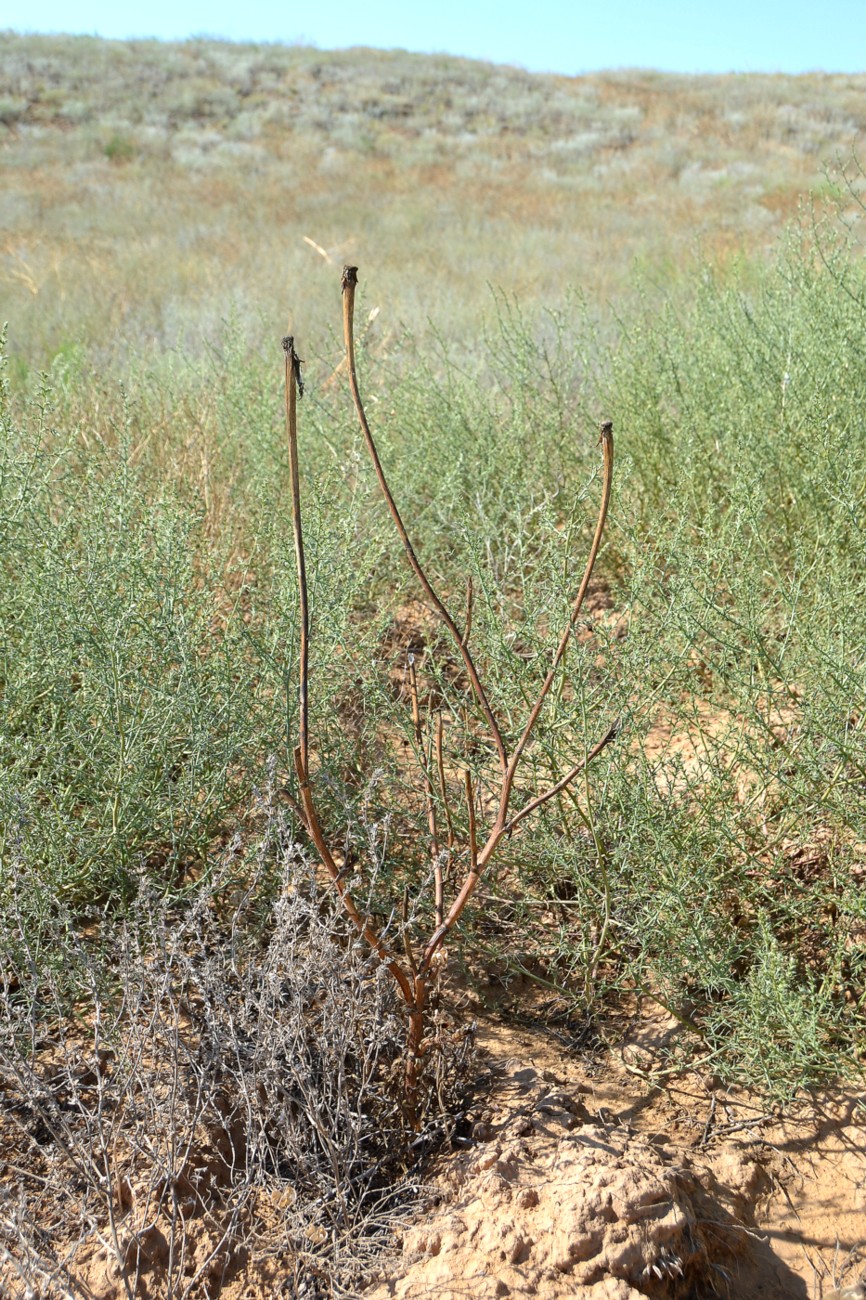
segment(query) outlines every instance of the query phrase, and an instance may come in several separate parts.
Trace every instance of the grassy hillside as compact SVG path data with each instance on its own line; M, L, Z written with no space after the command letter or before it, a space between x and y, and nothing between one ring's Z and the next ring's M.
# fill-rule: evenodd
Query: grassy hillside
M0 283L12 354L33 363L82 342L103 363L128 349L173 346L199 353L234 308L250 341L294 321L305 338L325 347L328 265L311 240L337 265L350 260L376 271L377 331L391 336L404 324L423 329L429 316L463 339L474 333L491 284L556 308L569 288L584 293L597 309L622 295L636 259L652 284L668 289L693 265L698 248L711 257L768 251L809 187L824 193L823 167L848 157L866 130L866 78L845 76L682 77L627 72L574 78L536 75L457 59L361 50L332 54L303 48L191 42L179 45L0 35Z

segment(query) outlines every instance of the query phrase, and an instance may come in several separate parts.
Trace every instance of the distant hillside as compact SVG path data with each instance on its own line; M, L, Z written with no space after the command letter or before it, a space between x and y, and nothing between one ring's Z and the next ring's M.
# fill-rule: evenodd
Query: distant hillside
M667 286L698 241L710 256L769 248L809 187L825 191L824 165L847 160L866 135L866 75L687 77L623 71L568 79L453 58L361 49L338 53L274 45L120 43L88 38L0 35L0 289L15 348L50 351L76 331L112 350L118 330L134 342L193 345L196 335L209 334L232 302L249 329L261 313L283 319L304 297L306 318L319 319L321 293L330 293L328 261L356 260L391 320L421 324L429 314L469 328L490 283L554 304L569 285L602 302L618 295L635 260Z

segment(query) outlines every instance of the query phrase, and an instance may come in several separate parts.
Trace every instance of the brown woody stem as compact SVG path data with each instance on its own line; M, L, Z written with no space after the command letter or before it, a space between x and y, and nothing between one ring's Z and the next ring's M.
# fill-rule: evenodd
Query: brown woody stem
M500 729L487 699L470 653L451 616L427 577L417 557L387 482L363 406L357 380L353 331L355 290L357 283L357 266L344 266L342 279L344 330L351 393L362 431L380 486L410 565L429 600L452 636L463 660L473 690L483 713L496 748L503 774L507 771L508 759Z
M402 968L370 923L362 917L345 885L341 873L334 860L320 827L313 803L309 781L299 746L293 752L305 815L306 827L346 911L359 933L376 953L393 977L407 1006L411 1009L414 1004L414 994L410 982Z
M408 667L408 671L417 757L423 775L430 847L431 862L434 880L434 906L437 925L442 923L444 909L442 867L433 788L425 739L422 727L416 674L413 657L410 653Z
M440 794L443 805L447 829L447 844L449 855L453 852L455 837L448 796L445 775L443 737L443 724L441 711L437 714L436 737L436 759Z
M462 635L427 577L417 557L385 477L360 396L356 372L353 323L357 267L346 266L342 282L346 359L353 401L378 481L411 568L427 597L454 640L498 756L502 777L497 811L483 846L479 848L476 821L476 795L469 770L463 772L468 819L468 864L466 877L446 916L444 912L443 855L453 861L455 836L446 787L441 713L437 717L435 745L438 785L447 825L447 851L440 853L430 747L422 723L414 661L409 660L409 684L417 754L424 781L428 828L435 888L435 928L418 964L408 931L408 893L404 890L402 902L403 937L408 973L370 921L362 916L344 882L345 870L338 868L318 821L309 779L308 682L309 612L302 532L298 463L296 401L303 390L299 362L291 336L282 340L286 356L286 421L289 450L293 521L301 614L299 685L299 743L293 752L302 805L297 809L353 925L393 976L408 1011L408 1028L405 1073L406 1115L414 1126L418 1121L418 1091L425 1044L424 1031L428 978L437 953L448 932L457 923L503 837L511 833L521 821L569 786L617 735L619 725L616 721L594 747L549 789L529 801L509 819L508 813L517 771L556 674L561 665L586 596L602 538L611 496L613 464L613 426L608 420L602 425L603 481L597 522L583 577L553 659L510 759L468 647L473 613L473 580L467 582L465 623Z
M464 624L464 630L462 640L463 646L468 646L469 639L471 634L473 611L473 580L471 575L467 578L466 593L466 604Z
M303 539L300 496L296 405L298 393L303 391L300 375L301 362L296 353L293 336L285 336L282 341L285 357L285 393L286 423L289 457L293 529L298 579L300 613L301 617L299 659L299 740L304 769L308 768L309 737L308 732L309 611Z

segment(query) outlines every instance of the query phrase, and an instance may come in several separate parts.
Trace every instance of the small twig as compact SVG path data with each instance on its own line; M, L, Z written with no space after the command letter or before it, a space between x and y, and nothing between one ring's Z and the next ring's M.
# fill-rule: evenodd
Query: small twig
M464 779L468 814L469 834L470 872L477 874L478 866L478 853L474 795L471 774L467 768L464 773Z
M302 237L304 242L322 257L325 262L329 265L333 265L333 260L327 250L307 235Z
M453 851L455 840L454 831L447 791L445 776L443 745L443 723L441 711L437 714L436 737L436 759L439 782L440 794L444 808L447 830L447 844L450 855Z
M409 654L408 673L417 756L423 776L430 846L431 861L434 880L434 906L437 926L442 923L444 906L442 867L437 822L430 767L421 719L414 656Z
M404 887L401 912L402 930L404 949L408 964L413 978L417 977L417 966L412 947L408 929L408 888Z
M705 1147L708 1141L713 1127L713 1123L717 1107L717 1098L714 1093L711 1098L710 1110L700 1139L698 1144L699 1148Z
M285 399L292 505L292 517L298 579L300 612L299 683L299 741L304 770L308 771L308 667L309 645L309 611L301 513L297 435L296 398L304 393L300 369L302 363L295 350L293 336L285 336L282 341L285 358Z
M504 831L508 834L525 817L564 790L572 783L619 733L620 720L616 719L602 738L563 778L547 791L533 799L509 820Z
M749 1131L753 1129L762 1127L773 1122L774 1116L764 1114L758 1117L746 1120L738 1121L716 1127L715 1131L718 1136L727 1136L740 1131Z

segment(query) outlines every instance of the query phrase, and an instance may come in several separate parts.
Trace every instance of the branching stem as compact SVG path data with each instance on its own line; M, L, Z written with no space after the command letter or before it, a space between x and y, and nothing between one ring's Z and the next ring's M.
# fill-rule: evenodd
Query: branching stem
M602 424L603 478L598 518L583 576L554 656L510 758L468 646L472 622L473 592L471 578L467 584L465 621L462 633L433 587L417 557L389 487L359 394L355 361L353 325L357 267L346 266L342 277L343 311L347 369L353 401L376 476L412 571L455 643L499 761L501 782L496 811L483 844L479 848L475 792L470 771L463 772L468 825L468 844L458 852L445 775L442 717L438 714L433 742L439 789L447 830L447 849L440 849L430 739L422 723L415 663L410 656L408 672L416 755L423 779L430 855L434 881L434 929L418 963L408 933L408 894L404 891L402 906L403 938L407 968L401 964L371 920L361 915L330 850L315 809L309 775L308 692L309 621L301 519L296 428L296 395L301 392L300 365L291 336L282 341L286 355L286 416L301 619L299 680L300 742L294 751L302 820L353 925L391 973L407 1008L408 1026L405 1071L405 1105L407 1118L414 1126L418 1121L418 1088L426 1044L424 1030L428 981L444 939L460 918L499 845L529 815L567 788L616 737L620 723L615 721L600 740L552 787L531 799L509 818L509 810L518 768L571 639L586 596L602 538L611 496L613 465L613 434L610 420ZM443 857L453 864L456 858L466 864L466 876L446 915L444 898ZM610 920L608 883L605 875L605 929L597 947L592 969L596 970ZM603 850L589 813L600 868L604 874Z

